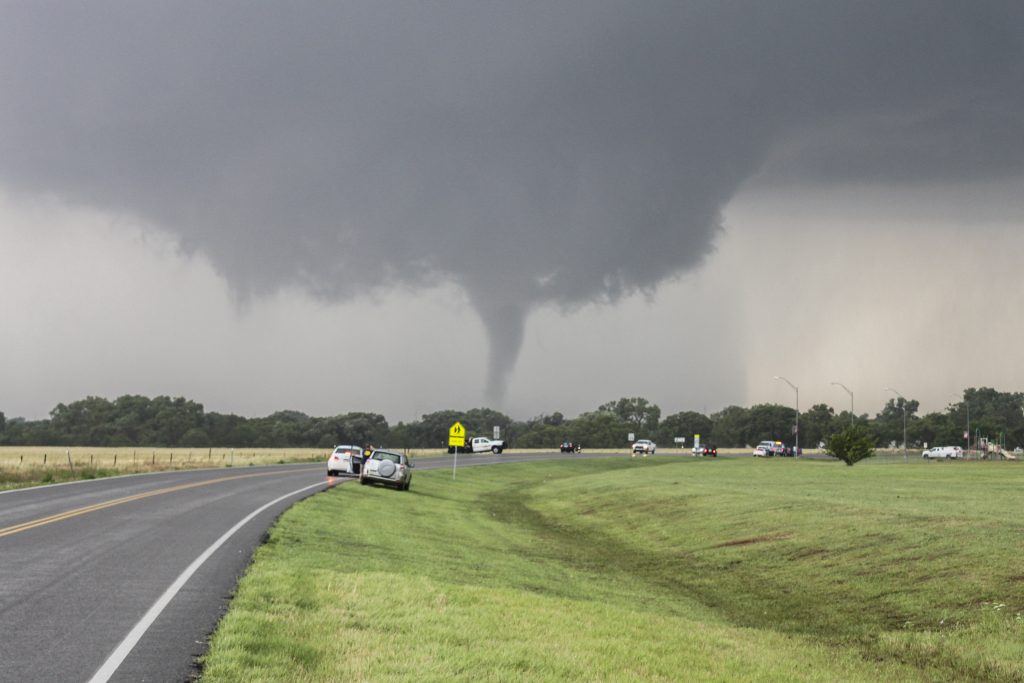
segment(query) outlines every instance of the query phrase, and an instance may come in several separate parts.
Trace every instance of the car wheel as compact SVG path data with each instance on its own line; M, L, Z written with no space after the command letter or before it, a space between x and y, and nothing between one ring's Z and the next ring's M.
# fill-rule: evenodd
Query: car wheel
M368 482L365 477L361 477L360 476L359 481L361 485L366 485Z

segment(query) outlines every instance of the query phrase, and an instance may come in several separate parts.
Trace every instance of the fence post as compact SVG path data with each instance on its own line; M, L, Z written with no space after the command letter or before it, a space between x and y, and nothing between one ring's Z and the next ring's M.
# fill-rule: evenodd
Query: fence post
M66 448L66 453L68 461L70 471L71 471L72 476L74 476L74 468L72 458L70 455L70 450Z

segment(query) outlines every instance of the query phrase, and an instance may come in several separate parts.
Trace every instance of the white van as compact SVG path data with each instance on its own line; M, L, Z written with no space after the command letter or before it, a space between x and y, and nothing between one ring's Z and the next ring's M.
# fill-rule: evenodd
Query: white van
M934 447L923 451L922 456L925 459L962 459L963 455L962 448L958 446L943 446L941 447Z

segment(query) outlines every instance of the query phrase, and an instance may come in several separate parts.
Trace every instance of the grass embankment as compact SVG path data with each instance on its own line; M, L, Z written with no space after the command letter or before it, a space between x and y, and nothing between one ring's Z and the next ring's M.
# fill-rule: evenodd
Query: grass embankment
M0 490L43 484L126 474L194 468L267 465L297 462L326 462L329 449L261 449L187 448L140 448L57 447L0 447Z
M454 483L445 471L416 471L411 492L345 485L306 501L284 515L261 550L210 645L203 681L281 681L404 680L426 681L599 680L730 681L1024 680L1024 573L1019 505L1024 469L1011 464L966 463L850 468L833 462L680 459L671 457L534 463L460 470Z

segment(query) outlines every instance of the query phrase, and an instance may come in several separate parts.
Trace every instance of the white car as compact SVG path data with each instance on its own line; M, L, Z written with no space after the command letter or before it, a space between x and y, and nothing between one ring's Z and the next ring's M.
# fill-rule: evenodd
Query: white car
M962 448L958 446L945 446L943 447L934 447L923 451L922 456L925 459L962 459L963 455Z
M375 482L393 485L399 490L409 490L411 483L411 470L414 466L404 454L385 450L377 449L367 458L360 474L360 483L364 485Z
M362 448L354 445L338 445L328 458L327 467L327 476L337 476L343 474L354 476L359 474L361 470L364 458Z
M656 445L652 440L642 439L635 442L632 447L632 452L634 456L638 453L649 454L654 454L656 450Z

